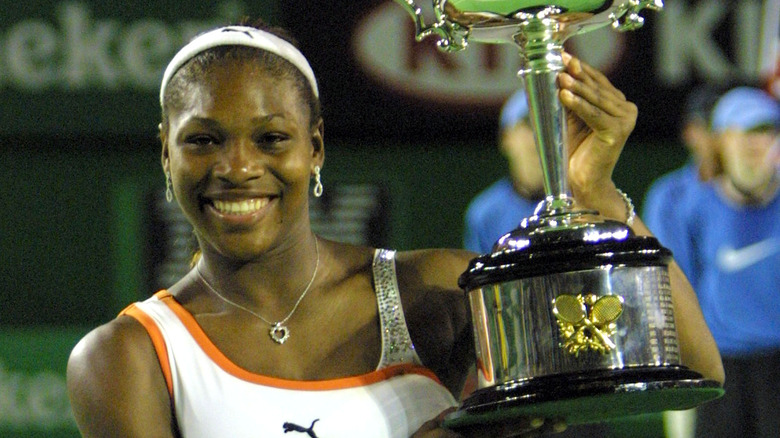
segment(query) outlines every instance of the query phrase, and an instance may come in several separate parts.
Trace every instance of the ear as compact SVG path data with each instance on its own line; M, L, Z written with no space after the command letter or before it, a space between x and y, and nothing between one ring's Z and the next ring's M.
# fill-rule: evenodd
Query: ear
M507 159L511 157L511 152L509 149L509 143L511 139L510 131L509 133L510 128L505 128L498 133L498 149L502 156Z
M161 142L162 147L161 150L161 162L165 175L169 174L170 170L169 152L167 130L163 130L162 123L158 127L159 131L159 135Z
M714 135L711 144L712 150L710 167L709 169L711 178L721 176L725 173L725 163L726 159L725 156L726 142L734 140L729 137L733 135L733 132L725 131Z
M311 134L312 150L312 167L317 166L322 167L324 162L325 155L324 146L324 123L322 119L320 119Z

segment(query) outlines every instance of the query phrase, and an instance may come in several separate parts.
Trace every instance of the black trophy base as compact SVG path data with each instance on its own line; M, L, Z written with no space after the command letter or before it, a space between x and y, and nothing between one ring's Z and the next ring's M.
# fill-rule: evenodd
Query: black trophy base
M446 418L443 425L454 430L482 425L498 424L522 418L543 418L561 420L570 425L601 422L627 416L670 410L688 409L719 397L725 392L717 381L703 379L701 375L684 367L647 367L616 370L605 370L576 374L545 376L522 381L510 382L478 390L468 397L459 409Z

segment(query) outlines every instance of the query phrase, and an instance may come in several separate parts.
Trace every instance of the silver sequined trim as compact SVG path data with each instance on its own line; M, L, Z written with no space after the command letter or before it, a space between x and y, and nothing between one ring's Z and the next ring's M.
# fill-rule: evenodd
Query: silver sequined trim
M382 335L382 355L378 369L401 363L407 363L422 364L411 340L404 316L395 269L395 250L377 249L374 255L373 267L374 283L377 299Z

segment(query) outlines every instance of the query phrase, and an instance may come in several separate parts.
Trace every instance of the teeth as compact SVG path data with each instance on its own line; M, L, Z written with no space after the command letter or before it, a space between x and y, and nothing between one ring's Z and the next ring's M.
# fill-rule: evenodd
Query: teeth
M232 214L236 215L249 214L259 210L268 204L269 200L265 197L260 199L253 199L233 202L218 200L214 200L213 203L215 209L224 214Z

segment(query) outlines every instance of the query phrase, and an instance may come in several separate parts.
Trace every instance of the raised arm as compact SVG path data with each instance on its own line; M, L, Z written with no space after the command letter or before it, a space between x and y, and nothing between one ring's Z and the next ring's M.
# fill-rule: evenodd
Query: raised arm
M166 384L151 341L144 328L132 318L123 316L94 330L79 342L72 352L67 367L67 381L69 395L74 415L82 436L87 437L177 437L171 411L171 404Z
M566 72L560 74L559 79L561 103L569 110L569 135L571 147L570 154L569 177L573 196L578 204L599 211L603 216L622 221L627 220L627 206L612 180L612 173L624 145L635 125L638 109L597 70L569 55L565 55ZM723 382L724 375L719 351L705 322L695 294L689 282L676 263L672 263L669 269L675 317L679 338L682 363L707 378ZM652 235L650 230L636 217L632 227L638 235Z

